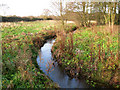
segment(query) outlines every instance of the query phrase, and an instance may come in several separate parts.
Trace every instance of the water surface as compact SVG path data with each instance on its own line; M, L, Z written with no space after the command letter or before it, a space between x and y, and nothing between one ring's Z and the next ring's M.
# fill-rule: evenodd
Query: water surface
M90 87L85 81L85 79L80 79L82 80L74 79L76 78L71 79L59 65L53 60L51 50L52 46L55 41L54 39L50 39L52 40L48 40L47 43L46 42L42 48L41 46L41 49L37 58L37 62L41 70L43 70L43 72L51 78L54 82L58 83L58 85L62 88L86 88ZM49 69L49 74L48 72ZM54 66L53 64L54 62Z

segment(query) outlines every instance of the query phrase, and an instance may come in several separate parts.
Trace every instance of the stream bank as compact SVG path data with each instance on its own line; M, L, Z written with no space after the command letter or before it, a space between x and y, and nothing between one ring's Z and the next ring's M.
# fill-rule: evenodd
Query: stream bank
M94 87L98 87L119 88L120 86L120 77L119 79L120 73L120 69L118 57L117 42L114 42L118 39L117 28L111 37L110 33L109 35L110 31L106 31L106 27L105 26L101 29L100 27L96 27L83 30L77 30L74 34L72 33L67 34L69 35L64 35L64 36L59 34L52 48L53 56L53 57L58 63L58 64L62 66L71 77L77 77L77 78L81 77L81 75L85 77L87 79L86 81ZM109 42L110 41L109 45L107 42ZM114 55L113 53L114 51ZM113 48L114 47L116 48Z
M38 50L43 46L47 39L52 38L56 36L56 31L58 31L58 30L59 24L56 25L56 27L41 28L45 26L50 26L51 22L50 23L38 21L34 22L22 22L14 23L16 22L10 23L6 23L2 24L2 62L2 86L3 90L5 88L59 88L52 81L40 70L37 64L36 59L38 54ZM68 26L68 31L70 30L69 28L73 28Z
M58 63L53 60L51 50L52 46L55 41L55 39L50 39L44 44L43 48L42 46L39 52L39 54L37 58L37 62L40 68L40 70L42 70L48 77L49 75L49 77L53 82L57 83L60 87L61 88L88 88L91 87L87 84L85 79L83 78L80 79L74 78L69 77L67 73L66 75L65 69L58 65Z

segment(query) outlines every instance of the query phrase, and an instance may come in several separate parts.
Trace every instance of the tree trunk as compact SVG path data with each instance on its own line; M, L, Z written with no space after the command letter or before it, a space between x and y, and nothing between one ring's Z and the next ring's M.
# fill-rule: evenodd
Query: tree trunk
M117 3L115 1L114 8L114 14L116 14L116 7Z
M106 2L104 2L104 9L105 7L104 12L104 17L106 14ZM104 24L106 24L105 17L104 19Z
M82 22L83 20L82 25L85 26L85 2L82 2L83 8L83 17Z
M62 29L64 30L64 22L63 11L62 0L60 0L60 13L62 25Z

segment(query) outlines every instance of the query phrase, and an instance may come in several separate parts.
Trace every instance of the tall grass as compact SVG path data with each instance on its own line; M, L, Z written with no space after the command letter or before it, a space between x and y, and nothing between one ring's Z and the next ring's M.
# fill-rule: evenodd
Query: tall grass
M39 68L36 62L37 54L38 56L38 51L41 47L45 43L47 39L55 37L57 32L59 32L59 24L56 24L54 23L56 22L39 21L34 22L29 22L5 23L2 24L2 65L3 69L2 74L2 88L52 88L59 87L49 79L42 71L37 68ZM50 72L51 65L50 63L48 69ZM55 27L54 24L57 25ZM64 45L64 44L65 43L61 44Z
M111 28L110 28L107 26L95 26L91 28L87 28L84 30L77 30L74 34L70 33L64 40L65 40L64 46L63 44L61 44L63 40L60 40L61 37L57 37L56 43L54 45L52 49L53 52L55 56L54 57L62 63L62 66L67 67L66 70L71 73L72 77L76 75L79 77L78 73L79 74L81 73L88 77L89 79L92 78L92 80L115 86L115 87L119 87L120 85L120 77L119 79L120 73L120 63L118 57L119 57L118 50L118 26L114 26L114 28L112 32L111 33ZM64 53L61 52L61 46L63 51L64 49ZM56 56L60 55L59 56L59 57ZM74 75L73 74L74 72Z
M11 23L3 24L2 29L3 34L2 39L2 65L3 69L2 74L2 88L38 88L58 87L54 85L54 83L45 75L44 75L42 71L37 68L36 58L38 53L38 51L40 48L44 43L47 37L51 37L55 36L55 32L53 35L54 30L46 31L40 30L42 31L36 30L37 31L31 30L31 29L35 28L37 24L37 28L42 27L40 23L41 22L26 22L24 23ZM35 25L33 28L33 24Z

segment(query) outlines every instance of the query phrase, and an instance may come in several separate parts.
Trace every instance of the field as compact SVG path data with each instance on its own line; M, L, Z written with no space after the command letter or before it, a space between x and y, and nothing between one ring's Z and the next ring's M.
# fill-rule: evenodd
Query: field
M118 26L114 26L114 28L113 29L108 26L103 25L103 26L84 27L76 30L75 32L74 30L76 29L76 25L72 24L65 24L65 30L61 30L61 26L60 22L56 21L48 20L50 21L42 21L26 22L22 22L2 23L2 28L1 26L2 32L2 70L3 68L2 75L2 87L5 88L58 88L58 85L55 83L47 76L40 70L36 62L36 60L38 53L39 49L43 46L47 39L51 38L56 37L56 41L52 48L53 57L56 58L57 62L63 67L64 67L66 71L71 77L75 77L79 78L81 75L88 79L85 80L94 87L100 82L99 86L105 84L106 86L110 86L119 88L120 86L120 64L118 50Z
M37 53L34 48L35 48L34 43L39 41L39 45L38 48L40 48L43 44L45 41L45 34L47 37L47 31L42 32L42 29L50 24L52 25L52 23L47 22L49 23L44 22L40 21L42 22L27 22L9 23L3 23L2 28L2 58L3 62L2 66L3 71L2 72L2 82L3 88L34 88L43 87L41 88L50 87L55 87L55 85L48 77L44 75L42 71L36 68L35 60ZM38 41L35 41L35 39L36 37Z
M84 28L76 30L74 33L65 34L64 36L61 34L58 35L55 43L53 46L52 50L54 58L56 58L56 59L59 64L60 65L65 68L67 73L70 74L71 77L81 77L81 75L85 76L87 79L86 81L92 85L94 87L100 82L99 86L102 85L104 85L110 87L120 87L120 63L118 51L118 27L120 26L114 26L114 28L113 29L108 26L104 26L96 26L89 28Z
M2 70L3 68L2 75L2 87L5 88L47 88L58 87L58 85L54 83L40 70L39 70L38 66L36 62L37 54L38 56L38 51L43 45L46 41L48 39L56 36L56 32L60 31L59 30L58 25L60 26L58 21L56 24L56 21L36 21L34 22L15 22L11 23L7 22L8 23L2 23L2 28L1 26L2 32ZM70 25L68 25L66 30L67 30L66 32L71 29L74 29L74 27ZM55 25L57 26L54 26Z
M1 80L0 85L0 89L25 88L33 88L31 89L38 88L36 89L43 88L55 88L53 89L65 88L120 88L120 50L119 52L120 44L119 42L120 38L120 30L119 32L120 25L120 21L119 17L120 11L120 5L119 0L112 0L112 3L110 0L102 2L89 0L76 1L76 0L71 1L61 0L57 0L45 2L40 0L36 1L27 1L23 3L22 0L17 1L13 0L14 4L13 6L9 0L7 1L3 0L0 5L0 10L1 8L0 15L0 43L1 41L0 48L0 60L1 58L0 66L1 64L0 71L1 75L0 76ZM23 10L20 9L23 8Z

